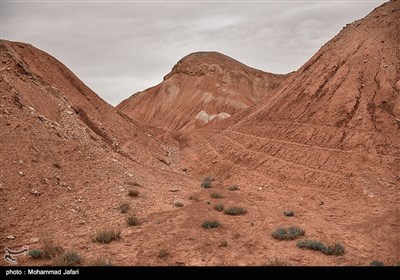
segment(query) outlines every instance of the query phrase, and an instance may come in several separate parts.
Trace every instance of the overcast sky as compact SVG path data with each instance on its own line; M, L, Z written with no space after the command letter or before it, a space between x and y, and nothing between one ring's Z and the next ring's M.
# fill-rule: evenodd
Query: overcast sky
M62 62L93 90L110 104L115 105L132 94L158 84L162 79L182 57L192 52L212 50L220 52L232 57L251 67L274 73L287 73L298 69L325 43L340 31L346 24L365 16L384 1L202 1L31 1L1 0L1 38L29 43L47 52Z

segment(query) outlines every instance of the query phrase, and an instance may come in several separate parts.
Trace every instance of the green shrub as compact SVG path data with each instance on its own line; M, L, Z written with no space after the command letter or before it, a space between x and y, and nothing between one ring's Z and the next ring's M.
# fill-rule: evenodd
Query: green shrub
M61 246L55 245L53 241L48 239L45 239L43 242L43 249L42 247L43 253L43 258L52 259L58 256L64 252L64 250Z
M372 266L384 266L384 262L378 260L374 260L372 261L371 261L369 265Z
M224 205L221 203L216 203L218 204L214 205L214 209L221 212L222 211L224 210Z
M210 194L211 198L220 199L218 198L223 198L223 196L219 193L214 192Z
M28 254L31 258L36 259L40 259L44 258L44 251L41 249L31 249L33 250L29 250Z
M129 216L127 219L127 224L130 226L135 226L139 225L139 223L138 219L134 216Z
M184 205L182 202L178 201L173 204L177 207L183 207Z
M53 264L57 266L72 266L81 264L82 260L77 253L72 251L68 251L63 254L56 259Z
M127 213L129 211L130 207L131 206L127 203L122 203L124 204L121 204L119 208L122 214L123 213Z
M211 188L212 186L212 182L210 181L202 181L204 182L200 185L204 188Z
M161 249L158 254L158 258L165 259L171 254L168 252L169 251L165 249Z
M197 195L190 195L189 198L189 200L198 201L199 201L199 196Z
M245 209L241 207L231 207L227 209L225 209L224 213L228 215L242 215L248 212Z
M128 191L128 195L131 197L138 197L139 196L139 192L140 191L131 189Z
M217 221L216 220L210 221L207 220L203 222L202 227L206 229L216 228L221 227L221 224Z
M240 188L240 187L236 185L231 185L233 186L229 186L228 189L228 190L233 191L239 190Z
M119 240L121 237L121 231L109 230L102 230L98 232L94 238L94 242L105 244L112 242L114 240Z
M271 234L275 239L282 240L291 240L296 238L305 234L305 231L302 229L298 227L291 227L287 228L279 228L272 232Z
M295 215L294 212L295 211L285 211L284 214L286 216L291 217Z
M302 240L297 242L297 246L300 248L305 248L307 249L320 251L325 254L328 255L343 255L345 252L344 246L339 243L337 243L333 245L327 246L320 242L315 240Z

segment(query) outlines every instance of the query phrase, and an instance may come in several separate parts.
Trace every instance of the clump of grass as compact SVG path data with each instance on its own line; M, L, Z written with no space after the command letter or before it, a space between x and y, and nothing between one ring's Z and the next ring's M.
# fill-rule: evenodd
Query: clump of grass
M305 248L307 249L320 251L325 254L328 255L343 255L345 251L343 246L339 243L337 243L333 245L327 246L320 242L315 240L302 240L297 242L297 246L300 248Z
M369 265L372 266L384 266L384 262L382 261L376 260L372 260L374 261L371 261Z
M275 239L282 240L291 240L296 238L305 234L305 231L302 229L298 227L291 227L287 228L279 228L272 232L271 234Z
M36 259L40 259L44 258L44 251L41 249L31 249L33 250L29 250L28 254L31 258Z
M231 207L229 208L224 210L224 214L231 215L242 215L247 213L247 210L243 209L245 208L239 207Z
M199 202L199 196L197 195L190 195L189 198L189 200L192 200L197 202L198 200Z
M218 221L214 220L210 221L207 220L203 222L202 225L203 228L208 229L221 227L221 225Z
M211 188L212 186L212 182L216 180L215 179L213 176L206 176L203 181L201 185L204 188Z
M158 254L158 258L165 259L171 254L168 252L169 251L165 249L161 249Z
M220 212L224 210L224 205L221 203L217 203L213 208L218 211Z
M64 249L60 246L54 244L54 241L46 239L43 242L43 249L42 247L43 253L43 258L52 259L58 256L64 252Z
M137 190L131 189L128 191L128 195L131 197L138 197L139 195L139 191Z
M139 225L139 223L138 219L134 216L129 216L127 219L127 224L130 226L135 226Z
M276 257L273 259L268 261L270 262L265 265L267 266L288 266L288 264L284 261L281 260Z
M173 204L177 207L183 207L184 205L182 202L178 201Z
M129 211L130 207L131 206L127 203L122 203L124 204L121 204L119 208L122 214L123 213L127 213Z
M113 266L112 260L110 259L96 258L98 259L96 259L92 262L92 266Z
M200 185L204 188L211 188L212 186L212 182L210 181L202 181L204 182Z
M121 237L121 231L119 230L102 230L98 232L97 232L95 236L93 241L96 242L100 243L105 244L112 242L114 240L119 240Z
M223 197L220 193L214 192L210 194L211 198L220 199L218 198L223 198Z
M290 210L291 211L285 211L284 214L286 216L291 217L295 215L294 211Z
M72 266L81 264L82 260L81 258L76 252L72 251L68 251L63 254L56 259L53 264L57 266Z
M229 186L228 189L230 191L235 191L240 189L240 187L236 185L231 185L233 186Z

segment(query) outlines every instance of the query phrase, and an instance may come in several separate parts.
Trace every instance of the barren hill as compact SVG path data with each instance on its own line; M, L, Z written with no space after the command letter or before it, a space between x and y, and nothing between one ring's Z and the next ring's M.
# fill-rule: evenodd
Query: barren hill
M271 92L276 88L286 79L288 75L282 75L272 74L251 68L225 55L215 52L199 52L188 55L179 61L159 85L133 95L119 104L117 108L132 118L154 126L177 131L205 125L210 122L227 118L241 111L265 97L271 97Z
M200 129L187 136L189 141L199 141L196 147L187 148L183 163L204 173L211 173L229 182L242 182L244 189L248 190L246 197L254 197L253 207L264 213L267 220L272 221L267 213L274 213L278 201L287 206L302 209L304 216L301 220L311 232L309 237L327 240L343 240L349 247L349 254L357 264L372 252L379 256L390 258L394 261L399 259L400 240L395 233L400 225L400 110L400 1L391 1L376 9L365 18L349 24L336 36L321 48L310 60L283 83L270 99L264 100L227 120L232 125L225 131Z
M180 105L164 116L169 122L159 122L160 128L149 127L128 117L103 101L55 58L27 44L0 41L0 250L7 248L18 250L24 245L48 252L58 247L81 256L80 265L166 265L170 266L281 265L367 265L372 261L383 261L386 266L400 263L400 153L399 103L400 87L400 36L399 31L400 1L391 1L376 9L366 17L347 26L294 74L277 80L268 74L256 82L259 73L219 54L205 53L190 55L177 64L161 84L148 90L149 101L142 103L150 108L158 108L156 96L166 104L165 97L191 93L201 99L202 93L223 103L207 103L201 109L212 115L227 111L233 104L242 103L231 117L202 127L191 119L181 124L184 99L175 100ZM66 264L67 260L53 250L51 257L37 258L18 255L18 265L37 265ZM121 231L120 238L107 243L95 242L100 230ZM153 109L145 122L160 120ZM316 250L297 247L299 239L303 245ZM248 93L243 97L236 88ZM1 265L11 265L2 258Z
M173 151L153 137L156 130L137 124L101 99L87 87L69 70L54 58L31 45L1 40L0 45L0 211L0 250L4 252L5 247L17 250L23 245L28 245L32 248L43 248L44 243L50 241L66 250L77 250L81 255L85 250L86 265L100 257L109 258L107 249L91 241L96 232L106 228L118 230L125 228L127 215L134 214L142 224L149 213L171 210L176 195L169 191L173 184L195 185L193 178L171 171L173 167L165 155ZM125 216L120 213L120 205L126 203L133 209L133 201L136 208L134 213L131 208ZM44 264L25 257L19 260L19 264ZM137 192L137 198L130 198L129 191ZM1 258L1 265L10 265ZM122 234L126 236L131 232L126 230ZM44 260L48 265L50 260Z

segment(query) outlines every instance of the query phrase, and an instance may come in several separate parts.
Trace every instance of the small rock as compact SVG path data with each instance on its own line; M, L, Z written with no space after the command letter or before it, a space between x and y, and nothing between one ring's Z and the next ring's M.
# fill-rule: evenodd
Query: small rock
M387 65L383 65L383 68L387 68L389 66Z
M69 115L71 115L75 112L72 111L64 111Z
M6 239L13 240L15 239L15 236L13 235L8 235L6 238Z
M178 189L171 189L168 191L173 192L178 192L180 190Z
M217 163L217 160L213 160L215 161L212 161L212 165L213 164Z
M32 237L31 239L30 237L29 243L32 244L37 243L41 240L40 239L36 237Z
M21 171L19 171L18 174L22 176L23 176L23 172Z
M19 164L23 164L23 160L19 160Z
M128 173L127 176L129 177L133 177L134 175L130 173Z

